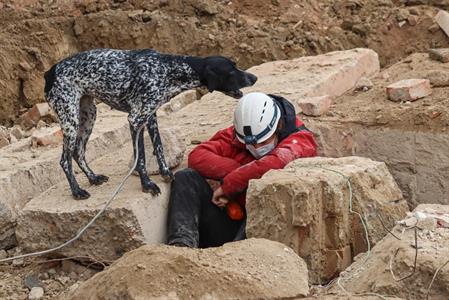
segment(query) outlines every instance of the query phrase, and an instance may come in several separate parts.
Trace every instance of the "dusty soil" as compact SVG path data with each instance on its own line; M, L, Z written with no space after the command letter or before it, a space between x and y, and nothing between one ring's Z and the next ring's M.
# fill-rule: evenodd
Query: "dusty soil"
M53 299L63 292L77 288L80 284L94 275L98 271L75 263L69 260L50 259L40 258L25 261L19 268L17 265L2 266L0 270L0 299L11 300L28 299L28 295L30 290L26 285L26 280L32 278L35 283L44 289L44 296L41 300Z
M413 52L449 45L448 39L438 27L432 27L433 18L439 8L449 7L445 1L404 1L408 3L423 3L427 5L404 6L403 1L379 0L298 1L288 0L261 1L249 0L236 1L222 0L218 1L202 0L151 1L133 0L126 1L84 0L75 1L59 0L48 2L33 0L22 1L0 0L0 63L3 67L0 71L0 124L10 125L24 109L35 103L44 101L42 73L60 59L78 51L102 47L125 48L153 48L163 52L197 55L221 54L232 57L244 68L264 62L363 46L376 50L380 55L382 65L388 65Z
M280 243L262 239L249 239L239 242L230 243L218 248L198 249L164 246L144 246L128 253L118 260L105 271L98 274L83 284L73 293L62 295L59 299L120 299L127 300L150 299L285 299L300 298L308 295L307 270L305 262L293 252L293 250Z

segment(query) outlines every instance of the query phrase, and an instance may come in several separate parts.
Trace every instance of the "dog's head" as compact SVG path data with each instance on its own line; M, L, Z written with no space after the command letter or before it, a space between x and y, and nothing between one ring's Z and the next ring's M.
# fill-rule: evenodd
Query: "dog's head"
M199 76L202 84L206 86L209 92L218 91L237 99L242 97L243 93L239 90L245 87L252 86L257 80L256 76L248 72L238 69L234 61L221 56L212 56L204 58L204 66L200 72Z

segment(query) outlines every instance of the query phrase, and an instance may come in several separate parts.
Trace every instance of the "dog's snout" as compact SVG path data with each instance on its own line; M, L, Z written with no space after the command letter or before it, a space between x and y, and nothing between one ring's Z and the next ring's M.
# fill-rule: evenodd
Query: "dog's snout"
M250 73L249 74L248 72L246 77L249 85L251 85L255 84L255 83L257 80L258 79L257 76L254 75Z

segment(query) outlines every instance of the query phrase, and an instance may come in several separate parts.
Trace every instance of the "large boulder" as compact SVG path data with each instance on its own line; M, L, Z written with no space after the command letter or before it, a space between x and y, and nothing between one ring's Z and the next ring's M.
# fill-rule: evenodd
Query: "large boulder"
M221 247L201 250L168 246L144 246L127 254L106 270L96 275L82 284L73 292L63 299L119 299L126 300L149 299L287 299L305 297L308 293L307 266L303 260L295 254L293 250L279 243L261 239L251 239L227 244Z
M408 209L401 192L384 163L360 157L330 158L317 157L295 160L283 169L269 171L261 179L250 181L247 196L247 236L252 237L264 237L281 242L291 247L308 263L310 283L323 283L332 278L352 263L353 257L367 249L364 230L358 215L350 213L350 206L367 219L369 240L372 245L379 241L386 233L380 222L379 215L387 226L404 217ZM347 177L350 181L352 192L352 200L348 184Z
M343 273L340 282L351 293L361 293L368 292L395 296L411 300L424 299L449 299L449 205L423 204L416 207L413 214L391 230L400 240L389 234L373 248L369 259L360 258ZM331 292L342 292L337 286L332 288ZM415 223L417 227L417 237L415 241ZM418 246L418 251L416 252L415 242ZM414 270L416 253L416 270ZM426 297L429 290L429 298Z

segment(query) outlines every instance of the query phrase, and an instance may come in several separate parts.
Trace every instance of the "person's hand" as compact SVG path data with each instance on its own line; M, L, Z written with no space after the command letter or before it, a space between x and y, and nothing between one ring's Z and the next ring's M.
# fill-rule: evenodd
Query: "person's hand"
M215 180L211 179L206 179L207 182L213 191L215 191L219 188L221 184L220 181Z
M226 197L221 187L220 187L214 191L212 198L212 203L213 203L218 206L218 207L223 208L226 206L229 201Z

